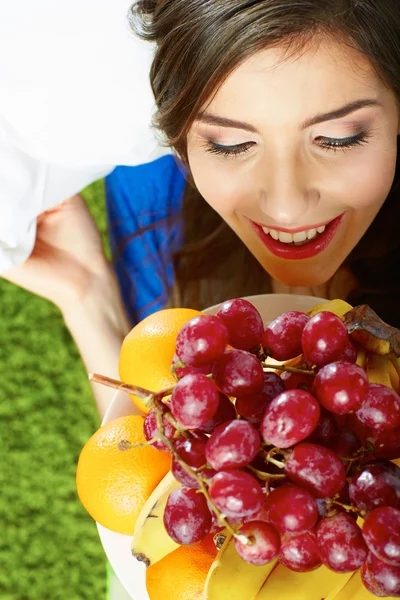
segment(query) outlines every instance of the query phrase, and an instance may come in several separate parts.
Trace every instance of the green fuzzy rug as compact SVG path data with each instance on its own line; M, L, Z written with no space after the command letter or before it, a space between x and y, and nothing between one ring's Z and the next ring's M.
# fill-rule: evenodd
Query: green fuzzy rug
M75 485L75 473L78 456L83 445L100 424L85 371L77 351L58 311L53 305L0 279L0 593L1 600L104 600L106 592L106 562L95 524L78 501ZM84 196L105 238L106 224L102 181L85 190Z

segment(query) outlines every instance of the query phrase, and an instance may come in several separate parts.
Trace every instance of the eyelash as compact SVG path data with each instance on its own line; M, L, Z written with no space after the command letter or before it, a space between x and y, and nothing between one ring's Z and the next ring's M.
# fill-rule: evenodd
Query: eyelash
M335 153L339 150L345 151L354 147L362 145L368 142L368 136L366 132L361 132L353 136L340 139L330 138L320 138L325 141L317 143L322 148L328 150L333 150Z
M254 142L249 142L242 144L231 146L225 146L217 144L210 140L205 145L206 151L210 153L230 157L235 157L247 153L254 144Z
M331 150L335 152L339 150L345 151L369 142L366 132L362 132L357 135L341 139L329 138L315 138L322 140L317 143L323 149L328 151ZM211 154L220 155L233 158L247 153L255 144L255 142L249 142L242 144L231 146L225 146L217 144L210 139L205 145L205 150Z

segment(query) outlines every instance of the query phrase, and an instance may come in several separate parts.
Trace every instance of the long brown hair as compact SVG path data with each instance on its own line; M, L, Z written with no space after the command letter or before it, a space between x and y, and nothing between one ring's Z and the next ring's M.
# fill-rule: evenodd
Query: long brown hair
M394 92L400 102L400 0L143 0L132 6L132 21L135 31L144 38L156 42L157 48L150 75L158 110L154 123L165 136L168 144L174 147L183 160L187 160L186 139L189 129L203 107L233 70L246 58L267 47L285 44L289 57L300 50L317 34L334 35L366 56L384 81ZM267 291L269 287L268 276L232 231L195 191L189 181L183 204L184 246L175 253L176 281L181 293L175 296L181 304L203 307L229 297ZM382 316L393 322L393 310L400 298L400 285L393 269L400 255L400 245L396 227L399 220L399 169L397 169L393 189L373 224L347 260L359 283L359 289L350 297L351 302L365 301L378 308Z

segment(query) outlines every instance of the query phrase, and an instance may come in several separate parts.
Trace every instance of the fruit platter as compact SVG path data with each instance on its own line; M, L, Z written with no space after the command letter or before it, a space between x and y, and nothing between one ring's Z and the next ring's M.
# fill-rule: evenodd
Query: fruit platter
M202 313L187 309L166 309L146 318L129 333L121 348L119 381L95 373L91 380L118 390L101 426L82 448L77 467L77 488L80 500L98 525L101 540L113 568L133 600L280 600L366 600L378 597L400 598L400 467L400 408L399 385L400 363L400 331L383 322L368 306L353 307L343 301L291 296L267 296L229 300Z

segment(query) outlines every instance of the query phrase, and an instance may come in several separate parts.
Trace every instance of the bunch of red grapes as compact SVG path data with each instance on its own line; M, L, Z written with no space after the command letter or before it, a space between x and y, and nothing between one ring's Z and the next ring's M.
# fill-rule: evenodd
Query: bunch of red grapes
M331 312L320 312L311 318L305 313L293 311L282 314L265 328L257 308L244 299L233 299L222 304L216 316L200 315L185 324L178 335L173 369L178 381L170 397L146 416L144 428L146 437L157 449L173 451L173 475L182 485L169 495L164 516L165 529L175 542L187 545L196 544L209 534L227 526L234 532L237 552L249 564L262 565L276 559L293 571L306 572L323 565L340 574L360 569L365 587L376 596L400 596L400 469L390 460L400 457L400 398L392 388L369 382L364 368L356 364L358 351L341 319ZM278 361L289 361L289 370L274 372L265 362L267 355Z

